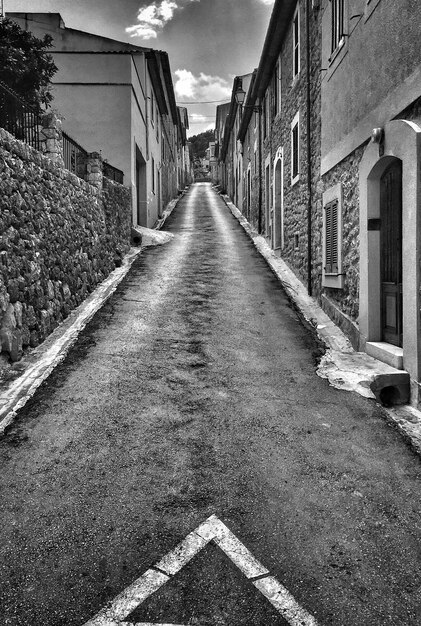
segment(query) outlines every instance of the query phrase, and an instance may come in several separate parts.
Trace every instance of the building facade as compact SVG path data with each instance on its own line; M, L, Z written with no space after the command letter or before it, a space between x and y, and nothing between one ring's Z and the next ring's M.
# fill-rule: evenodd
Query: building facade
M152 227L159 218L165 203L177 194L179 146L182 136L175 100L168 57L166 53L136 46L66 27L60 15L53 13L9 13L9 17L39 38L48 32L53 38L52 55L58 70L53 79L54 106L65 119L66 130L73 139L89 152L100 151L103 159L111 162L124 173L124 184L132 189L133 224Z
M333 246L338 249L336 275L323 274L325 308L343 325L351 326L355 346L378 358L410 373L413 401L417 404L419 395L421 338L420 333L420 224L421 52L418 45L421 5L413 0L370 0L326 0L322 3L322 65L325 69L321 87L321 113L322 135L321 170L325 222L330 207L334 208L332 236L324 229L324 243L331 237Z
M421 358L420 309L420 214L421 52L418 45L421 5L413 0L276 0L259 63L248 90L240 90L236 77L218 165L225 178L223 188L252 224L265 237L277 255L281 256L331 317L341 327L356 348L409 373L411 381L411 403L418 405ZM235 93L247 91L239 113L234 105ZM238 152L242 152L242 176L238 175Z

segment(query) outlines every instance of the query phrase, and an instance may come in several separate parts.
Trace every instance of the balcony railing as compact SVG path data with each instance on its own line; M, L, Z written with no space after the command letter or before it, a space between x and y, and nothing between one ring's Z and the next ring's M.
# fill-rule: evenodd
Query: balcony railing
M75 174L80 178L84 178L86 166L86 159L88 155L87 151L65 133L63 131L62 135L63 157L65 168Z
M124 175L122 171L116 168L107 162L105 160L103 163L103 175L107 178L118 183L123 184Z

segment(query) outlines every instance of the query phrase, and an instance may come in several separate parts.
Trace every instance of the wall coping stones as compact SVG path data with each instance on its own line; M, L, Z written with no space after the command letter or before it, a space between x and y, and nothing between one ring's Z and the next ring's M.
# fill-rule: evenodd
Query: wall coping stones
M64 178L73 184L82 187L86 193L96 197L100 193L99 189L88 182L81 179L77 176L37 150L23 141L16 139L11 133L0 127L0 150L2 147L16 155L26 162L30 162L41 168L50 172L60 178Z

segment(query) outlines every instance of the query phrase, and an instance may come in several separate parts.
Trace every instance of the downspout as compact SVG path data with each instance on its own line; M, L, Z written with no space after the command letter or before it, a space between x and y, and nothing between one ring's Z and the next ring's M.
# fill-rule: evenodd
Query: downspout
M149 102L150 98L148 94L149 85L148 80L147 59L145 54L144 62L145 88L146 92L145 99L145 108L146 130L146 160L149 161Z
M262 230L262 106L259 100L258 116L259 114L259 127L258 131L259 135L259 184L258 207L258 233L261 234Z
M312 296L312 175L311 152L311 121L310 117L311 113L311 77L310 64L311 60L310 47L310 0L306 0L306 90L306 105L307 109L306 113L307 139L307 194L308 198L307 215L307 284L308 294Z

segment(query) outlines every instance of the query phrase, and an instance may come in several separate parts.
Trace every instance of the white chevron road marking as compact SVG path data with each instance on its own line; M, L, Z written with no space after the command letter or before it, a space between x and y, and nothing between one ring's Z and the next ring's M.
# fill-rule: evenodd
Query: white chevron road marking
M213 541L263 595L291 626L318 626L315 618L299 605L290 592L280 583L269 572L219 519L214 514L194 530L179 544L163 558L148 570L105 607L93 618L84 624L84 626L181 626L183 625L139 623L135 624L124 621L127 617L151 595L166 583L209 543Z

